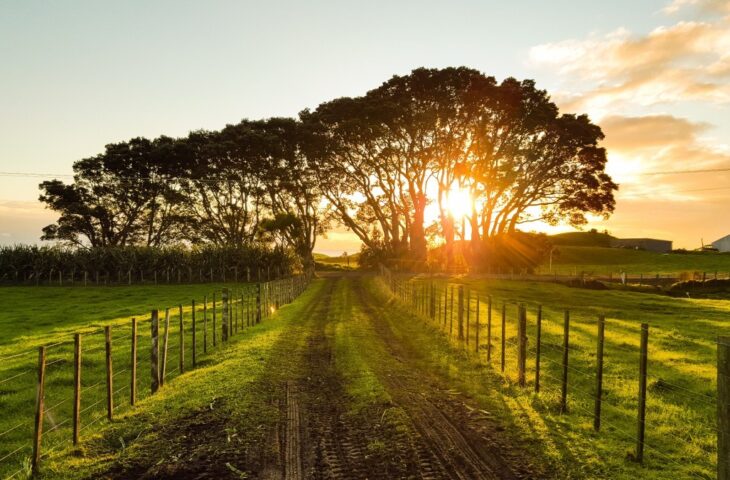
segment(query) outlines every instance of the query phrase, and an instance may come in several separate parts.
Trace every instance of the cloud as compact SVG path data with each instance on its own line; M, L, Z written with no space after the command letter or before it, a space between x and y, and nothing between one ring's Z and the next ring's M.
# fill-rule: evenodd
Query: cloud
M701 136L713 127L708 123L694 122L670 115L651 115L635 117L614 115L606 117L600 122L606 136L603 145L607 148L609 160L607 170L622 186L619 195L619 199L644 199L689 202L705 201L709 198L728 198L730 194L730 172L721 172L666 174L657 174L657 172L672 172L694 170L730 168L730 153L705 142Z
M692 7L703 12L714 13L730 13L730 1L726 0L674 0L662 9L663 12L670 15L675 14L689 7Z
M730 16L708 21L681 21L673 25L659 27L642 36L633 35L625 29L619 29L602 36L593 35L585 39L570 39L559 42L537 45L529 50L529 63L535 67L555 69L577 94L568 99L564 107L573 110L583 109L599 116L608 109L623 105L645 106L691 100L718 103L730 103Z
M686 119L668 115L652 115L636 117L613 115L604 118L601 122L606 138L604 143L609 149L616 148L624 151L631 150L641 150L649 148L662 148L675 145L687 145L697 141L697 135L708 130L712 126L707 123L692 122Z
M640 35L621 27L607 34L597 34L534 46L530 51L528 63L534 67L556 73L559 81L553 98L563 111L589 113L607 135L602 144L608 151L607 171L620 185L616 211L608 221L595 221L591 227L608 228L618 235L633 236L654 236L675 239L675 246L698 246L700 236L707 238L725 235L729 226L722 215L730 201L730 172L684 173L656 173L730 168L730 148L713 138L714 125L670 114L691 112L692 117L712 119L725 133L729 125L725 116L717 114L730 104L730 0L668 0L663 12L670 23Z

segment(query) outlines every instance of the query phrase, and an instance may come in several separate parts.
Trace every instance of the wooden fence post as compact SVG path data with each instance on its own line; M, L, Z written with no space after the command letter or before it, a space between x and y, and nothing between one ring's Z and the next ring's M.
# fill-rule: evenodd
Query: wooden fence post
M540 393L540 344L542 340L542 305L537 305L537 332L535 336L535 393Z
M594 430L599 432L601 423L601 412L602 392L603 370L604 343L605 331L605 317L601 314L598 319L597 345L596 360L596 387L594 413Z
M645 428L646 402L647 361L648 353L648 337L649 329L648 324L644 323L641 326L640 360L639 383L639 393L637 425L637 441L635 458L637 462L642 463L643 459Z
M179 366L180 374L183 374L185 370L185 356L184 327L183 308L181 304L179 306Z
M717 449L717 468L718 480L730 480L730 336L719 336L717 343L717 426L718 430Z
M113 396L113 372L112 353L112 349L111 326L105 326L105 342L106 364L107 409L107 416L109 420L113 420L113 411L114 407Z
M260 323L261 319L261 307L262 309L261 300L261 282L257 283L256 300L256 319L255 323L257 324Z
M81 337L79 333L74 333L74 389L73 412L72 426L73 432L73 444L77 446L79 441L80 421L80 405L81 383Z
M429 316L433 321L436 317L436 290L434 286L432 280L431 284L431 288L429 290L428 301Z
M137 322L136 318L132 318L131 345L131 356L130 363L131 361L130 388L130 405L134 406L136 402L137 390L137 345L138 341L137 336Z
M561 400L560 409L560 413L567 413L567 391L568 383L569 337L569 329L570 315L569 310L566 309L564 315L563 349L562 368Z
M444 330L446 326L447 321L448 303L448 287L447 285L444 289L443 302L443 315L442 330ZM405 299L405 290L403 290L404 297Z
M527 334L526 336L526 309L524 305L521 305L519 309L518 326L518 381L519 387L524 387L526 382L525 376L526 362Z
M450 303L449 328L449 336L452 337L453 335L453 324L454 302L454 288L455 287L451 286L451 299Z
M458 341L464 341L464 288L461 284L458 289Z
M42 345L39 349L38 376L36 403L34 436L32 466L32 471L36 474L39 470L39 463L41 454L42 436L44 413L45 379L46 357L46 347Z
M193 298L192 303L192 320L191 318L192 326L192 367L195 368L197 364L196 357L196 328L195 301Z
M216 294L214 290L213 295L213 301L212 324L212 331L213 335L212 339L214 348L217 344L217 313L216 298Z
M161 369L161 373L159 375L159 382L161 386L165 383L167 367L168 350L169 340L169 331L170 319L169 308L165 308L165 312L164 329L162 349Z
M158 319L158 310L152 310L151 315L151 353L150 357L151 363L151 393L153 394L157 392L159 388L160 377L159 374L159 363L158 359L159 353L159 340L158 336L159 332Z
M230 319L229 326L230 324L229 333L229 337L233 336L237 322L237 311L236 298L237 296L235 288L231 290L229 301L230 301Z
M502 305L501 320L501 373L505 373L505 354L506 338L505 340L506 332L506 304L504 301Z
M492 346L492 298L489 294L487 301L487 360L488 364L491 360Z
M224 288L222 291L222 333L221 340L225 343L228 339L228 326L229 316L228 293L228 289Z
M480 327L479 323L480 319L480 298L478 294L476 296L476 317L475 322L476 320L475 329L475 351L478 357L479 349L479 339Z
M470 329L470 320L471 302L470 291L468 288L466 291L465 305L466 307L466 331L465 336L466 336L465 340L467 346L469 345Z
M207 296L208 295L204 296L204 305L203 312L204 314L203 323L204 328L203 333L203 354L207 353L207 300Z

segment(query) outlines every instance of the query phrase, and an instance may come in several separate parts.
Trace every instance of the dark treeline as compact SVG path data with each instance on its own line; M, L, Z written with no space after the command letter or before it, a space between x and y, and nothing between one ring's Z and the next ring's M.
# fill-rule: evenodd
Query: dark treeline
M43 239L79 246L102 247L196 245L241 248L254 245L288 250L310 266L315 240L335 221L344 225L362 241L365 262L405 263L420 270L430 261L451 268L458 249L473 267L532 265L543 248L543 239L522 233L533 222L586 224L586 213L605 216L613 212L615 185L605 171L606 151L598 145L604 134L584 115L560 114L546 92L536 88L533 81L508 78L501 82L470 68L418 69L405 76L396 76L362 97L337 99L301 113L297 119L246 120L218 131L195 131L183 138L139 138L108 145L102 154L75 162L73 183L54 180L41 183L41 201L60 214L57 222L44 228ZM463 218L456 218L449 199L457 193L469 195Z
M42 238L77 246L103 247L193 245L209 245L234 248L261 246L291 249L308 267L312 265L312 252L316 236L322 232L327 218L321 207L321 197L301 149L301 125L293 119L272 119L263 121L245 121L216 132L197 131L184 138L161 137L151 140L143 138L107 145L106 152L74 163L74 182L69 184L56 180L42 182L40 201L61 214L57 222L44 228Z

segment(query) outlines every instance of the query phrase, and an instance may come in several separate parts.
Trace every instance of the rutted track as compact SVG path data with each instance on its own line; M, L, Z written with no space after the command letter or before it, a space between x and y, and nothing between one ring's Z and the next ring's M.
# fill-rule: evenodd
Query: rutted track
M368 292L361 276L327 278L316 295L296 309L284 332L268 351L262 375L232 391L224 385L216 391L215 403L174 418L172 422L151 426L157 435L139 440L139 451L159 451L165 454L125 457L92 478L162 478L189 479L218 478L257 478L271 480L336 479L516 479L537 477L518 468L525 455L501 438L496 424L486 421L447 391L449 384L432 372L421 371L408 341L399 339L390 326L395 311L380 297ZM338 352L357 352L388 395L353 410L343 374L335 360L335 344ZM353 343L334 343L342 330L347 335L367 335ZM245 392L251 399L241 407L233 400ZM256 418L256 412L268 411L267 418Z
M334 365L331 335L327 333L327 325L334 321L335 314L332 310L332 291L341 279L332 280L328 292L327 314L314 319L313 331L308 341L308 348L304 360L307 366L308 377L301 382L306 400L305 412L307 431L304 435L309 451L306 457L311 458L309 466L305 470L308 478L325 479L352 478L368 478L368 468L362 446L366 440L358 433L359 428L350 424L344 413L346 397L342 384L342 380Z
M421 478L486 479L507 479L530 478L529 473L520 471L508 462L502 449L490 436L473 430L470 411L461 403L455 401L430 377L409 364L407 350L401 346L384 318L387 314L385 309L374 307L382 302L369 297L359 280L354 287L358 297L358 305L368 316L376 332L386 345L392 357L392 366L385 375L379 376L396 403L408 413L419 439L416 449ZM482 432L489 429L490 425L481 425Z

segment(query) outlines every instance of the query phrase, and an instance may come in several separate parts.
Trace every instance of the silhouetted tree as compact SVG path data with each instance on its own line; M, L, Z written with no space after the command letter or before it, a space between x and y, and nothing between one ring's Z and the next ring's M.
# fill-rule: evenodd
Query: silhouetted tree
M136 138L129 141L107 145L104 153L74 163L74 182L68 185L59 180L46 181L40 184L40 201L45 203L47 207L60 213L57 222L44 228L43 240L56 240L76 245L105 246L122 246L134 244L156 246L175 241L179 233L176 228L180 220L179 208L180 196L170 180L171 174L164 159L170 149L174 148L175 141L167 136L152 140Z

